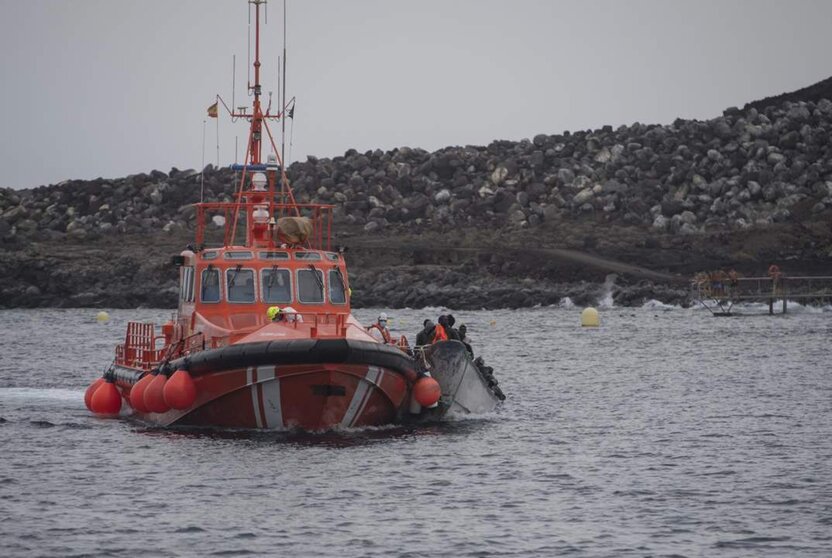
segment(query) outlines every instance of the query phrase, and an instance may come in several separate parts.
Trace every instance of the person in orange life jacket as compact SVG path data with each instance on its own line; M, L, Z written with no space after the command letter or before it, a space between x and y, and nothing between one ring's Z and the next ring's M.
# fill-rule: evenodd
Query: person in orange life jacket
M367 329L374 338L379 341L386 344L390 344L392 341L389 331L387 327L388 317L386 313L382 312L377 318L377 322L370 325Z
M447 318L446 334L447 332L449 339L461 340L461 338L459 330L453 327L455 323L455 319L453 315L449 314L448 313Z
M446 315L441 315L438 319L438 323L436 326L434 336L431 342L435 343L441 341L445 341L449 339L448 333L450 329Z
M423 323L423 329L417 334L415 344L417 346L422 346L432 344L435 333L435 325L430 319L426 319Z

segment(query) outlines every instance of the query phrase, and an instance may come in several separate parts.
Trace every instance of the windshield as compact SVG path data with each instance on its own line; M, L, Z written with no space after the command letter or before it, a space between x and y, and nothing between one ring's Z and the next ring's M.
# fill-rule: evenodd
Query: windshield
M262 282L261 286L262 300L267 303L286 303L291 302L292 298L291 287L291 274L289 270L285 269L279 269L275 267L271 269L262 271Z
M324 300L323 285L323 275L321 271L316 269L303 269L298 271L298 298L301 303L322 303Z
M343 277L339 269L334 269L329 271L329 294L330 302L337 304L344 304L346 301L345 287Z
M201 302L215 303L220 301L219 270L215 268L210 267L202 271L201 280Z
M255 299L253 270L249 269L244 269L237 268L226 270L228 301L234 303L253 303Z

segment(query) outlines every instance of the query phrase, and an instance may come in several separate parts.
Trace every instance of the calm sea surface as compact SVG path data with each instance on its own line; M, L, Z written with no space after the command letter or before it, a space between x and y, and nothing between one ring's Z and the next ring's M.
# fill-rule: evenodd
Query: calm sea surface
M109 324L96 324L94 310L0 310L0 556L557 556L832 556L832 310L799 309L784 317L711 318L706 311L657 308L603 309L601 329L580 329L578 308L457 312L458 322L467 322L475 348L494 369L509 399L495 414L428 426L344 431L321 434L221 431L183 432L154 429L126 420L108 420L91 417L83 405L83 390L107 365L129 319L164 321L169 310L112 311ZM394 329L413 337L424 317L435 318L438 311L391 311ZM378 310L362 310L355 313L369 323Z

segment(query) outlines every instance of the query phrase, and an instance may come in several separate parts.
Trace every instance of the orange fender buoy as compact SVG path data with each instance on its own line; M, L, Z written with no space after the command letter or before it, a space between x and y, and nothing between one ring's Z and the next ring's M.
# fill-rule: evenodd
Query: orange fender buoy
M149 412L160 413L167 412L170 408L164 400L163 391L167 378L163 373L156 374L144 390L143 401L145 406Z
M417 402L424 407L428 407L433 405L438 402L441 396L441 388L439 384L434 378L426 376L418 379L413 388L413 394Z
M92 411L97 414L106 415L117 415L121 409L122 399L120 393L112 381L105 381L95 390L90 403Z
M84 398L85 406L89 409L87 410L93 411L91 404L92 398L95 392L105 381L103 377L101 377L92 382L85 392Z
M166 383L163 390L163 395L165 403L170 407L174 409L181 410L187 409L192 406L196 398L196 387L194 382L189 373L185 370L180 369L176 371Z
M143 413L147 413L149 410L144 402L144 394L148 386L153 381L154 376L147 374L131 387L129 402L134 410Z

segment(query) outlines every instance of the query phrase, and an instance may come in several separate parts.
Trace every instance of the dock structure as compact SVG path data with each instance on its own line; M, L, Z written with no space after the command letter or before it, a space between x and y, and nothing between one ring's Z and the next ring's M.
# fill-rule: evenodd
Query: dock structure
M739 277L733 272L715 272L698 274L691 282L691 298L710 311L715 316L731 316L735 305L741 302L768 302L770 315L776 314L776 306L782 306L779 313L786 314L788 310L788 301L799 301L803 303L820 303L826 300L832 300L832 276L789 276L781 274L778 270L766 276L756 277Z

